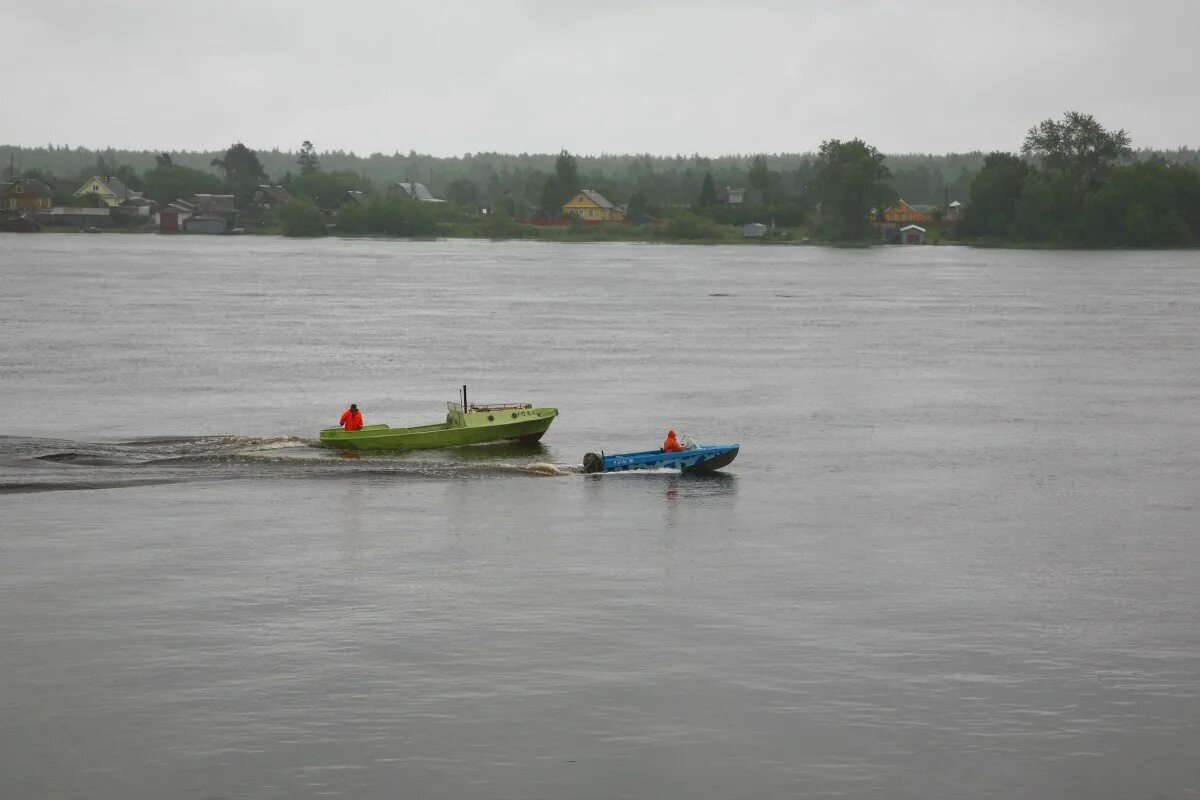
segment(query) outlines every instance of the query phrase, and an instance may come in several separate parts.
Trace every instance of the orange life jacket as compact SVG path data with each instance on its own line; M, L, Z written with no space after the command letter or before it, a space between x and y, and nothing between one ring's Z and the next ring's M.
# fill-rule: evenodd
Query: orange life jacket
M347 432L361 430L363 426L363 419L360 411L347 409L340 418L340 425L343 425Z
M670 432L664 442L662 449L666 452L676 452L683 451L684 447L679 443L673 432Z

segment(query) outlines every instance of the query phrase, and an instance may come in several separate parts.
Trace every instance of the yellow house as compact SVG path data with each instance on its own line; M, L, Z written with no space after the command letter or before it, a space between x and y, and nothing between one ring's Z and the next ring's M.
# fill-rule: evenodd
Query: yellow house
M83 197L90 195L96 195L106 206L115 207L127 199L140 197L141 193L131 191L117 178L109 176L93 176L80 187L73 195Z
M613 204L599 193L588 189L581 189L577 195L563 205L562 211L565 216L571 216L579 218L585 221L623 221L625 217L624 211Z

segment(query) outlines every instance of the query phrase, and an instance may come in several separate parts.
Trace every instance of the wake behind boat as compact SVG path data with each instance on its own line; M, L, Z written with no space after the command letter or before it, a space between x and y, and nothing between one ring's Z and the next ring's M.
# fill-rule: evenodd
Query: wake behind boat
M328 447L353 450L409 450L441 448L501 441L538 442L559 413L556 408L534 408L531 404L511 403L480 405L468 404L464 385L460 402L448 402L446 422L407 428L393 428L386 424L365 425L358 430L348 431L338 428L322 429L319 435L321 444Z

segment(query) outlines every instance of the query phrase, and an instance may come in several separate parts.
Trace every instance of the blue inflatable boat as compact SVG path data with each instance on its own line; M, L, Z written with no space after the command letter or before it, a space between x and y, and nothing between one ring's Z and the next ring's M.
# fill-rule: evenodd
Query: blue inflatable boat
M685 473L706 473L716 471L729 464L737 457L740 444L699 447L675 452L656 450L619 454L587 453L583 461L584 473L613 472L646 469L676 468Z

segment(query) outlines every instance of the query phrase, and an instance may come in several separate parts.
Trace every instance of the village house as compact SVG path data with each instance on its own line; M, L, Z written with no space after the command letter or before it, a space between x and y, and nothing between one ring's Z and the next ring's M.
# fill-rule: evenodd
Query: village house
M252 198L253 204L265 211L269 211L274 207L285 205L295 199L284 186L273 184L262 184L257 187Z
M357 190L348 190L342 200L341 206L351 205L365 208L370 205L371 199L367 193Z
M588 189L581 189L578 194L562 206L562 213L566 216L571 216L587 221L622 221L625 217L624 209L613 204L598 192Z
M224 233L236 227L238 219L235 196L230 194L195 194L187 200L178 199L168 204L158 211L156 218L159 231L166 232Z
M176 200L159 210L156 216L159 231L172 232L178 232L184 230L185 221L196 211L196 207L182 200Z
M140 195L128 198L119 203L117 207L124 211L141 216L149 217L153 208L156 203Z
M958 222L962 217L964 206L961 202L956 200L948 204L943 217L943 222Z
M428 203L445 203L446 201L435 197L426 186L418 182L408 181L395 183L391 188L392 192L400 193L418 201Z
M133 199L141 199L143 194L129 189L120 179L110 176L93 176L74 192L74 196L80 197L95 196L108 207L116 207L126 200Z
M915 206L902 200L884 210L884 224L890 227L895 227L915 223L924 223L933 222L933 217L929 212L930 206Z
M234 194L195 194L187 201L196 208L196 213L206 215L228 215L232 216L237 214L236 202Z
M224 233L237 225L238 213L235 196L231 194L206 194L195 194L186 201L196 209L183 223L184 231L202 233Z
M763 204L763 192L759 189L747 189L743 187L733 187L725 186L725 202L730 205L758 206Z
M6 210L20 212L52 208L53 190L41 181L33 178L22 178L11 182L0 182L0 210Z

